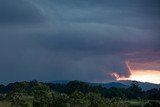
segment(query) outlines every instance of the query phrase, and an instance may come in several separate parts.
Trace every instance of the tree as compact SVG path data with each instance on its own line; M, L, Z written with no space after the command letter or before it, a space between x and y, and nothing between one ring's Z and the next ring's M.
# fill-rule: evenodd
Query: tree
M150 89L152 90L147 90L146 92L146 96L148 99L155 100L160 100L160 89Z
M90 102L90 106L88 107L106 107L106 101L100 94L96 93L88 93L86 96L86 100L87 98Z
M124 98L125 98L125 89L113 87L112 87L108 89L105 89L102 93L102 95L106 98L110 98L110 99L115 97Z
M28 105L24 99L23 98L23 93L14 92L10 92L7 96L6 98L11 102L13 106L20 107L27 107Z
M0 93L5 93L5 86L1 84L0 87Z
M134 81L133 81L130 86L126 91L126 94L127 98L131 99L135 99L143 97L142 96L142 90L139 86L138 82Z
M69 97L67 94L61 93L61 94L56 92L52 92L52 107L68 107Z
M69 82L66 86L66 93L70 94L76 91L79 91L83 93L86 93L90 91L91 87L90 85L84 82L78 81L73 81Z
M51 96L49 87L40 83L36 84L35 86L33 86L32 90L34 94L34 98L33 105L35 107L44 107L44 106L49 104L52 96Z
M76 91L75 92L71 94L71 98L78 99L84 99L85 96L82 92Z
M76 91L70 95L70 103L71 107L88 107L89 105L89 101L85 99L86 95L85 97L84 93L77 91Z
M150 101L143 106L145 107L160 107L160 103L155 101Z
M18 82L14 84L12 88L12 91L22 93L27 93L27 91L28 91L30 87L27 82L19 82L18 84Z

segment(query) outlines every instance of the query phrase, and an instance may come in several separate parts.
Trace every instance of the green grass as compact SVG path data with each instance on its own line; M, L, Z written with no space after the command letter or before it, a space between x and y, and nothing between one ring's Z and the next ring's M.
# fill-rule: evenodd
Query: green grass
M11 103L6 101L0 101L0 107L11 107Z
M106 106L109 107L142 107L148 102L150 101L148 100L144 101L134 100L122 100L114 102L113 102ZM8 101L0 101L0 107L14 107L16 106L12 106L10 102ZM27 107L34 107L32 105L33 97L29 96L25 97L24 96L25 101L29 104L28 105ZM160 101L156 101L159 102L160 104Z

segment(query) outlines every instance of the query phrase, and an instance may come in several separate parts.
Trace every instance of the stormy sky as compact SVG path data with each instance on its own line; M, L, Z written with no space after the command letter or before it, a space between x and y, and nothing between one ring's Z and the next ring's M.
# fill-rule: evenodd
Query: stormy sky
M128 76L130 75L124 61L129 62L132 69L145 70L155 70L160 71L160 0L0 0L0 82L5 83L17 81L31 80L35 79L41 81L66 80L79 80L91 82L103 82L116 81L111 75L112 72L116 72L121 76Z

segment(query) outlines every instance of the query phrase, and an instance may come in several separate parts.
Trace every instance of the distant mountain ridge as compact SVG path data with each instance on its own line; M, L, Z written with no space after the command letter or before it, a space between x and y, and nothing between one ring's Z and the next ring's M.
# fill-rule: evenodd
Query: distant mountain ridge
M160 88L160 84L156 84L147 82L143 82L137 81L138 82L140 87L144 90L147 91L145 90L149 90L155 88ZM118 81L121 83L125 85L129 85L128 86L133 82L130 80L121 80L123 81Z
M70 82L70 80L54 80L56 81L51 81L47 83L61 84L66 84Z
M108 88L115 87L122 88L126 88L130 86L126 85L125 85L121 83L117 82L111 82L107 83L89 83L92 85L101 85L103 87Z
M96 86L101 85L103 87L108 88L112 87L123 88L128 88L132 82L131 80L124 80L115 82L103 83L93 83L89 82L91 83L87 82L85 82L93 86ZM139 85L142 89L143 90L145 91L148 90L155 88L160 88L160 84L155 84L146 82L142 82L136 81L140 84ZM61 84L66 84L70 82L70 80L58 80L49 82L47 83Z

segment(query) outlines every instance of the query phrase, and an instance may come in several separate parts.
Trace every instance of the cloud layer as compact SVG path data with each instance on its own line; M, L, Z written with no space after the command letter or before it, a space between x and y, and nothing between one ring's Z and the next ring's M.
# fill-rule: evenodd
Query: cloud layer
M160 30L159 32L160 25L159 21L160 17L160 4L159 0L120 0L122 1L116 0L67 0L44 0L1 0L0 3L0 81L5 82L28 80L36 79L44 81L57 80L72 80L76 79L85 81L100 82L104 82L113 81L114 79L111 75L112 72L116 72L122 76L129 76L125 63L126 60L131 62L134 69L151 69L160 70L160 42L159 44L160 36ZM149 63L152 66L144 66Z

